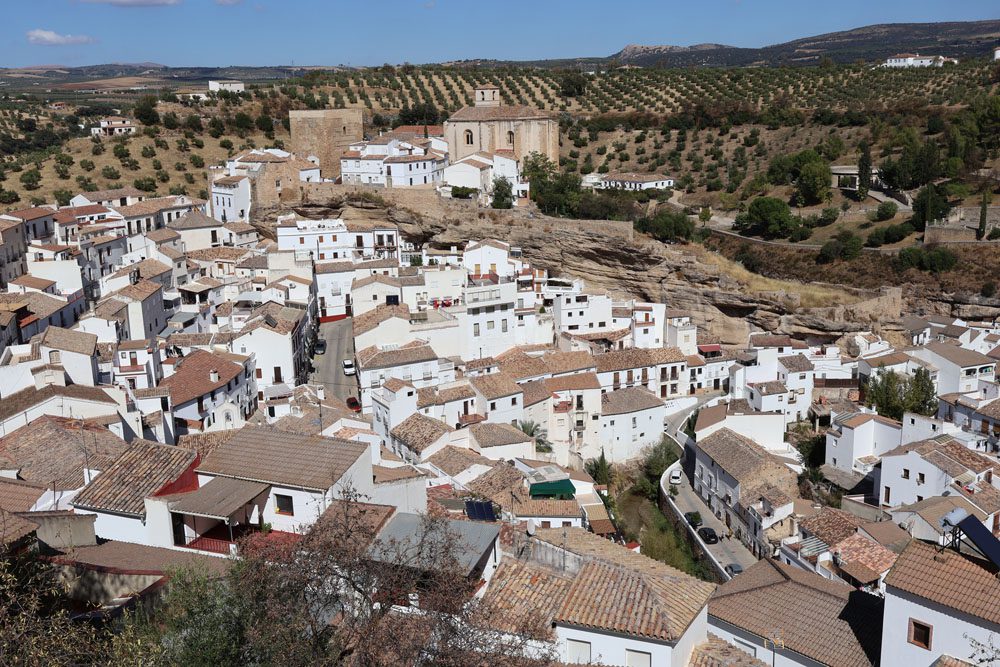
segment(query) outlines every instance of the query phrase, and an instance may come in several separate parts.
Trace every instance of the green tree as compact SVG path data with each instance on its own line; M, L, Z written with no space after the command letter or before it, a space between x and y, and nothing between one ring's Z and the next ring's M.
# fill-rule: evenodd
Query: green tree
M274 122L272 117L268 114L261 112L255 120L255 124L258 130L265 133L273 132L274 128Z
M987 190L982 193L980 208L979 224L977 231L977 239L982 240L986 235L988 215L988 209L990 201L990 192Z
M859 158L858 167L858 199L863 200L867 197L871 186L871 177L872 163L869 143L865 141L861 143L860 149L861 153Z
M793 219L788 204L783 200L773 197L758 197L751 202L746 212L737 216L734 228L742 234L753 236L760 236L770 239L787 237L791 232L794 226Z
M825 162L813 161L803 165L796 182L796 194L799 201L805 204L816 204L825 200L830 193L831 171L829 166Z
M144 125L151 126L158 124L161 120L156 108L157 104L157 100L156 96L148 95L140 98L133 110L134 115L137 120Z
M913 201L913 226L918 231L924 231L928 223L945 218L951 209L946 199L940 193L935 185L929 184L921 189Z
M865 389L865 400L867 405L876 408L879 414L895 420L901 420L905 409L904 398L904 379L897 373L890 371L882 371L870 378Z
M36 168L22 172L19 179L23 186L28 190L35 190L40 186L41 178L41 174Z
M907 380L904 396L904 403L907 411L929 416L936 414L938 406L937 395L933 381L928 370L919 367L912 377Z
M200 116L196 114L189 114L185 120L185 127L190 130L199 133L203 131L203 124Z
M511 183L507 178L500 176L496 176L493 181L492 188L492 208L497 209L511 209L514 203L513 190Z
M584 467L586 472L594 479L595 483L602 485L609 486L611 482L612 473L610 464L607 460L603 448L598 458L586 461Z
M168 112L162 116L162 123L164 127L169 130L174 130L180 127L180 121L175 112Z
M540 423L530 420L518 421L517 428L533 439L535 446L537 452L552 452L552 444L547 438L547 433L544 427Z
M59 189L54 191L53 195L56 201L59 206L68 206L73 196L73 192L65 189Z

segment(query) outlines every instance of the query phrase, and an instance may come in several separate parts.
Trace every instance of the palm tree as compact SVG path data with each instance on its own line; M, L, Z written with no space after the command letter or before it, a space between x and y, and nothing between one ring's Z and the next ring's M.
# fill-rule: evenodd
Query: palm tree
M552 444L547 439L547 433L540 423L530 420L518 421L517 428L534 440L536 451L548 453L552 451Z

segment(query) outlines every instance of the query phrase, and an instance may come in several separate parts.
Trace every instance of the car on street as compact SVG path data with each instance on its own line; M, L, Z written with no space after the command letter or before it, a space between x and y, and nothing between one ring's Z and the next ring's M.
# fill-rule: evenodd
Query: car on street
M724 569L727 575L731 578L735 577L743 572L743 567L736 563L732 563L724 567Z
M679 469L671 471L669 478L669 483L672 485L677 485L681 483L682 479L682 471Z
M346 399L346 404L349 409L355 412L361 412L362 407L359 401L356 397L351 396Z
M698 534L704 542L706 544L715 544L719 542L719 540L715 530L709 527L703 527L698 530Z
M327 344L325 340L321 339L316 342L315 349L315 354L322 355L326 353L327 348Z
M701 516L699 512L687 512L684 516L689 525L696 529L702 524L702 520Z
M352 376L356 374L356 369L353 360L347 359L342 361L343 367L343 371L345 376Z

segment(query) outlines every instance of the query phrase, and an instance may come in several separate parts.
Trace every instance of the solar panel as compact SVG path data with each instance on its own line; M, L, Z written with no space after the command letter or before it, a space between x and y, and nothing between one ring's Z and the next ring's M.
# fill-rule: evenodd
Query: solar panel
M1000 543L980 521L973 516L970 516L959 522L958 526L969 540L975 545L977 549L995 565L1000 567Z
M483 505L484 520L490 522L495 522L497 519L495 515L494 508L492 502L484 502Z
M466 513L469 518L473 520L482 520L480 503L472 500L467 500L465 503Z

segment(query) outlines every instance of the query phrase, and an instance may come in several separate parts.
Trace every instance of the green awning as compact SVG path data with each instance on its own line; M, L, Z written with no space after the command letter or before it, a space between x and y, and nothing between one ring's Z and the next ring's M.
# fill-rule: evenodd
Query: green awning
M529 494L533 497L553 497L567 499L572 499L575 494L575 487L570 479L564 479L562 480L534 483L530 485Z

